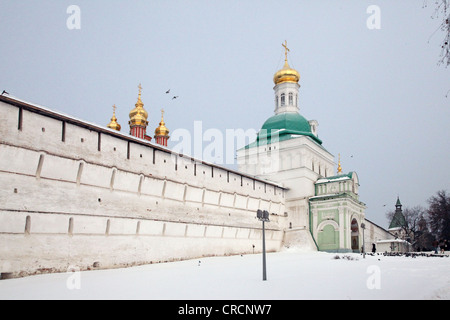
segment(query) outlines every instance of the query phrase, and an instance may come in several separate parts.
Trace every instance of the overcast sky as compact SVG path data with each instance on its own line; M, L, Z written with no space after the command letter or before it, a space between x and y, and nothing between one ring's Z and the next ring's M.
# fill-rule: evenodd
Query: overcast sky
M0 90L6 90L13 96L101 125L109 123L114 103L117 107L117 116L124 132L128 132L128 114L136 102L139 82L143 84L142 99L149 114L149 131L151 135L160 120L160 109L164 107L166 124L172 133L180 129L194 130L194 121L202 121L202 129L259 129L274 111L273 74L283 66L284 50L280 44L286 40L290 49L289 63L300 72L300 113L309 120L314 119L319 122L318 132L325 148L337 158L340 152L344 172L357 171L360 181L360 200L367 205L366 218L387 228L386 211L393 209L398 194L404 206L427 205L426 200L442 188L449 191L450 93L450 69L437 65L443 33L437 31L440 21L432 18L435 0L398 0L394 1L336 0L332 1L316 0L274 1L262 0L190 1L186 0L144 1L83 1L79 0L15 1L1 0L0 5ZM371 4L379 8L379 29L372 29L375 11L366 11ZM74 11L68 9L71 4L81 9L78 21ZM172 101L173 94L180 97Z

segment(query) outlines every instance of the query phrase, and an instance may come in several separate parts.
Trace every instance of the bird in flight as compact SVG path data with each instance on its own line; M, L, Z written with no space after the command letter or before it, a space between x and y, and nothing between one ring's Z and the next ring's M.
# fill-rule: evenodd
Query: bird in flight
M170 93L170 89L165 92L166 94Z
M9 93L4 90L3 91L1 94L3 97L3 94L8 94L9 96Z
M180 96L175 96L171 99L173 100L178 98Z

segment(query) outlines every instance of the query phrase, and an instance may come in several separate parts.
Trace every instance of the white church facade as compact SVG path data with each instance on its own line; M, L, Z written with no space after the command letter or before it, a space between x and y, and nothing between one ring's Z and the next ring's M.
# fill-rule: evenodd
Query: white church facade
M299 112L299 72L289 67L286 50L285 66L274 75L275 114L264 123L256 141L237 151L239 170L233 170L174 152L167 148L169 133L163 118L156 129L153 142L147 131L148 123L140 89L137 103L130 113L130 133L122 133L114 113L109 126L95 125L7 95L0 96L0 238L0 273L21 276L39 273L67 271L68 267L75 266L81 270L118 267L219 255L261 253L262 230L255 213L258 209L270 211L270 221L266 225L266 247L268 251L278 251L284 247L298 246L306 249L339 252L360 252L363 242L361 223L371 224L365 217L365 204L358 199L359 178L355 172L341 173L340 162L336 172L334 156L325 149L317 134L318 121L307 121ZM377 241L366 234L366 242Z

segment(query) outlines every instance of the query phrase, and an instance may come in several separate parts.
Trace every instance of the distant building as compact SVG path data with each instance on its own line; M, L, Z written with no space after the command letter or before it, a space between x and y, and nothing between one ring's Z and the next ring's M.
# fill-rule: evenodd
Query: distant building
M402 209L402 205L400 201L399 196L395 205L395 211L392 219L389 226L388 231L392 232L395 236L399 238L404 239L406 234L406 226L407 228L406 220L403 214Z
M395 236L395 240L385 242L385 245L389 245L389 248L393 251L407 252L411 250L411 238L412 234L409 233L408 230L407 222L403 213L402 209L402 205L398 196L395 206L395 211L392 219L389 226L388 231Z

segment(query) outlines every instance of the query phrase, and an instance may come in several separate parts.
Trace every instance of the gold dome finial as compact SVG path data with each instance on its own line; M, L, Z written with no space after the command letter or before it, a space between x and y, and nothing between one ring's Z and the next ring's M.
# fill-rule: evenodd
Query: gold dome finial
M169 135L169 131L165 125L164 118L164 109L161 109L161 121L159 124L159 128L158 126L155 130L155 136L162 136L166 137Z
M342 173L342 170L340 158L340 154L337 156L339 156L338 165L338 174Z
M120 125L117 121L117 119L115 113L116 109L116 105L114 103L113 108L113 115L111 119L111 122L106 126L111 129L119 131L121 130L121 126Z
M285 40L285 43L282 43L283 48L284 46L285 52L285 62L283 68L275 73L273 80L275 84L276 85L277 85L284 82L291 82L298 83L300 79L300 74L296 70L291 68L288 63L287 56L288 52L290 52L290 50L287 46L287 40Z
M138 87L139 88L138 99L135 105L135 107L129 114L130 119L129 123L131 127L132 126L137 125L146 127L148 124L148 120L147 122L148 115L147 111L143 108L144 105L141 99L141 95L142 87L140 83Z

